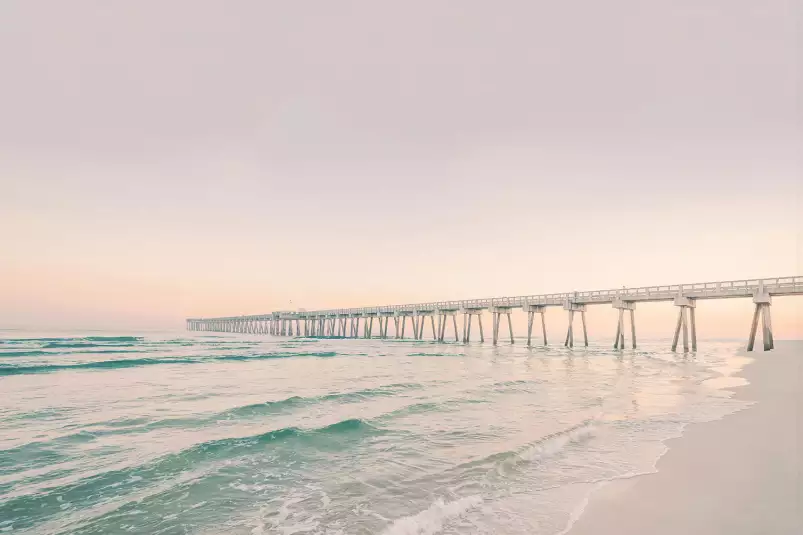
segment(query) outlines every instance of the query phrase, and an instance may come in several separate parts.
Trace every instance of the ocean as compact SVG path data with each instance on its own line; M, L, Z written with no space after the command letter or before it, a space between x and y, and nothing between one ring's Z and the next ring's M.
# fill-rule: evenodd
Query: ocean
M464 534L566 534L593 491L604 483L654 471L668 439L680 436L686 424L714 420L748 406L726 390L742 381L736 374L750 360L738 354L742 342L700 341L698 354L671 353L668 341L645 341L638 350L615 351L608 344L570 350L559 346L527 348L521 339L514 345L436 343L428 341L281 338L231 334L172 332L146 334L97 332L43 333L4 330L0 340L0 533L73 534Z

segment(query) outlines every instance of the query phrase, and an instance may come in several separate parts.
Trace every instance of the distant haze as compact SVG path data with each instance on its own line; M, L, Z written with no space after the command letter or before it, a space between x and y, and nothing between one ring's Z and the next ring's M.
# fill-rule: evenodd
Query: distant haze
M799 3L779 0L573 1L280 2L183 0L138 2L3 0L0 13L0 327L182 328L184 317L267 312L274 309L349 306L802 274ZM714 304L700 318L702 336L745 336L751 304L742 301ZM773 320L778 337L803 336L803 298L777 299ZM645 333L671 334L674 307L661 303L640 320ZM602 306L590 330L605 334L613 329L613 311Z

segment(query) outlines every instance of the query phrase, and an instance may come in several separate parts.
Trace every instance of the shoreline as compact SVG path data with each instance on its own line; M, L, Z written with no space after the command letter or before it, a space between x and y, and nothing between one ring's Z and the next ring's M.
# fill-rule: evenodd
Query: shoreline
M682 435L665 441L667 451L657 460L655 472L609 482L593 490L574 521L563 533L570 535L606 535L691 533L701 535L726 533L730 535L803 533L803 341L778 341L775 350L769 352L739 353L752 359L733 377L746 379L748 384L728 386L734 398L752 402L750 406L715 421L687 424Z

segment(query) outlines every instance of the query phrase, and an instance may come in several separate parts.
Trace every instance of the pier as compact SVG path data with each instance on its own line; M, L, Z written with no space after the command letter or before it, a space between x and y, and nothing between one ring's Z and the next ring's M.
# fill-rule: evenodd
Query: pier
M697 351L697 333L695 319L696 301L711 299L751 298L755 306L748 337L747 350L753 351L760 321L764 351L774 348L771 315L772 296L803 295L803 276L699 283L491 298L309 311L277 311L266 314L209 318L187 318L186 325L187 330L305 337L388 338L388 326L392 317L394 328L394 339L404 339L408 322L411 328L410 335L415 340L425 340L427 324L431 330L431 339L440 342L450 339L448 333L450 326L456 342L469 343L471 339L472 324L477 323L479 342L486 342L482 319L484 311L491 314L492 343L496 345L506 337L502 333L506 324L510 343L514 343L511 314L520 310L527 314L527 346L533 345L533 328L537 328L536 317L540 316L543 346L548 344L544 312L547 307L561 307L566 311L567 331L563 346L574 347L575 339L574 325L577 313L580 318L584 346L588 346L586 314L587 306L608 304L619 313L612 344L615 349L625 349L626 322L630 324L630 347L636 348L636 305L640 302L671 302L678 311L671 349L676 352L682 335L683 352ZM458 329L457 316L462 316L462 329ZM374 332L375 321L379 330Z

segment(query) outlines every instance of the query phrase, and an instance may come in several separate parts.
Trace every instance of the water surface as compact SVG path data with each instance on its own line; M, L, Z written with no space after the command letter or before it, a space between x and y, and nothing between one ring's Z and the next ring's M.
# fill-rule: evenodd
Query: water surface
M739 343L701 342L702 352L688 355L670 353L666 341L622 352L606 347L563 349L503 345L336 339L323 340L201 333L33 333L6 331L0 337L0 531L18 533L141 534L294 533L359 534L562 533L581 512L589 493L604 482L652 471L669 438L679 435L686 423L716 419L745 406L723 389L738 383L733 377L747 360L736 355Z

